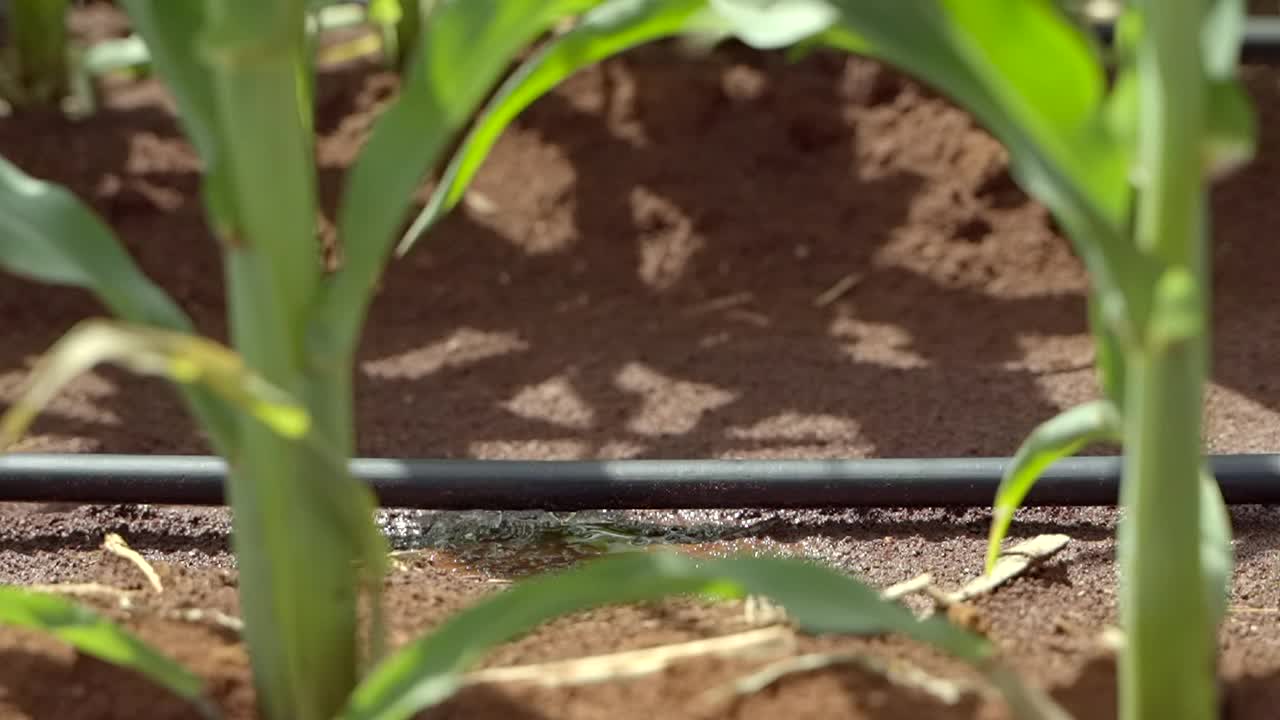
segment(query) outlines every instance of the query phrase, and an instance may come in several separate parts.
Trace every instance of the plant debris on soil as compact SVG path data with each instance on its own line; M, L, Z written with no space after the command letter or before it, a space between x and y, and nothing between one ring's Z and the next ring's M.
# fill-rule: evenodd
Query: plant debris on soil
M705 56L658 44L581 73L531 108L500 141L465 202L407 257L392 264L374 307L357 371L361 455L451 458L824 458L1008 456L1036 423L1097 394L1084 309L1085 274L1046 212L1013 185L1000 146L946 100L871 61L821 53L796 63L730 46ZM769 636L752 651L714 652L718 638L780 626L758 607L675 600L581 612L494 651L485 669L554 663L565 682L526 682L527 670L482 674L431 717L584 720L595 718L1008 718L965 667L899 639ZM981 574L989 512L978 509L537 513L382 511L380 519L398 548L387 594L392 644L404 643L509 581L604 553L665 544L701 554L780 553L816 558L885 588L923 575L945 596ZM0 583L55 585L106 612L208 679L209 692L230 718L252 718L253 691L237 628L238 601L226 510L209 508L0 504ZM81 123L42 113L0 120L0 152L32 174L68 185L118 231L143 267L189 311L203 332L225 339L221 265L200 208L198 163L154 80L109 82L101 113ZM948 615L995 641L1011 666L1081 719L1114 717L1115 510L1104 508L1039 508L1018 513L1011 543L1047 533L1071 538L1063 549L989 592L964 599ZM1260 158L1214 192L1215 352L1206 441L1211 452L1280 451L1280 299L1272 274L1280 215L1280 86L1276 69L1252 66L1244 71L1261 116ZM1225 718L1277 718L1280 695L1280 509L1233 507L1238 568L1221 640ZM32 633L0 628L0 718L187 718L191 710L137 678ZM80 380L51 407L19 449L40 452L205 453L209 450L168 387L106 368ZM395 91L395 79L366 62L326 70L318 88L319 178L328 218L371 121ZM103 312L86 294L6 277L0 287L0 401L12 401L34 359L77 320ZM76 24L116 35L126 26L100 5L89 5ZM151 580L132 557L102 548L114 532L156 572Z

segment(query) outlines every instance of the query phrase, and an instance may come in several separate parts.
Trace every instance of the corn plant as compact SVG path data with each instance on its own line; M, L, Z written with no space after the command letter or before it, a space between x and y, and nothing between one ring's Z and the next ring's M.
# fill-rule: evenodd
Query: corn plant
M1081 250L1098 255L1090 267L1095 279L1090 299L1105 398L1073 409L1037 427L1015 457L997 494L987 564L994 563L1012 515L1041 472L1055 461L1097 441L1119 441L1125 451L1121 503L1127 513L1120 530L1121 618L1127 636L1120 666L1120 717L1210 718L1217 715L1215 664L1216 631L1226 609L1232 559L1229 519L1221 494L1202 457L1202 406L1209 351L1210 234L1205 185L1250 158L1254 143L1251 110L1235 76L1243 18L1242 4L1215 0L1211 2L1138 3L1121 17L1116 52L1118 78L1101 116L1124 158L1130 184L1121 223L1076 233Z
M994 563L1014 512L1041 473L1055 461L1097 441L1119 441L1125 450L1122 503L1127 515L1120 536L1121 614L1128 641L1120 664L1121 718L1205 718L1215 715L1214 636L1225 609L1232 559L1229 521L1221 495L1202 460L1201 411L1208 352L1209 235L1205 184L1251 158L1253 113L1235 77L1244 10L1237 0L1139 1L1125 8L1111 52L1116 78L1108 84L1103 51L1055 3L1029 0L900 0L891 4L842 0L752 1L710 0L706 3L738 21L742 38L759 46L781 45L803 35L805 47L830 47L873 56L912 74L967 108L1010 152L1012 173L1021 186L1048 207L1066 230L1091 277L1088 306L1104 397L1068 411L1036 428L1010 464L995 503L987 566ZM433 222L456 205L500 131L528 104L580 67L654 37L688 31L676 15L679 2L605 3L522 65L495 95L444 172L441 184L399 244L405 253Z
M69 5L69 0L9 0L0 10L7 9L6 17L8 30L7 44L0 58L0 94L10 103L17 106L53 104L62 99L68 90L69 72L69 57L68 36L65 16Z
M923 622L858 581L808 564L765 559L698 561L662 553L617 557L555 577L529 581L452 619L436 632L388 657L383 646L380 597L387 548L373 521L374 498L347 470L356 441L352 407L354 357L366 311L417 186L516 54L562 18L588 12L592 21L647 18L672 32L694 27L750 36L762 18L727 15L703 3L594 2L590 0L456 0L439 4L413 48L398 97L379 119L349 175L337 213L343 264L326 271L318 244L306 4L303 0L121 0L146 47L151 65L173 94L184 130L203 161L202 198L224 260L231 347L195 335L182 309L139 270L108 227L71 194L0 159L0 266L29 278L91 290L115 319L93 319L76 326L41 359L26 390L0 421L0 445L10 446L68 380L103 361L174 381L213 447L226 460L244 630L262 717L282 719L403 718L446 698L482 651L557 614L604 603L650 599L673 593L760 594L777 598L801 626L817 631L899 632L935 645L983 669L1018 704L1029 696L995 661L992 646L937 617ZM134 668L214 715L195 678L101 618L52 596L0 587L0 622L45 629L87 653ZM819 28L806 21L785 38L770 30L772 40L794 40ZM619 41L605 32L597 41L618 48ZM359 607L370 608L363 627Z

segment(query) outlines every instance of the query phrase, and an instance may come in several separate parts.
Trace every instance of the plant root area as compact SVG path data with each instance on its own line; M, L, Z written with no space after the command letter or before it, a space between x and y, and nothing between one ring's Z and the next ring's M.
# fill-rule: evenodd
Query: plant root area
M501 139L464 203L407 256L393 262L376 301L357 365L360 454L378 456L472 458L824 458L1008 456L1036 423L1097 394L1080 264L1047 214L1010 181L1004 151L964 113L925 88L866 60L821 53L796 63L730 46L707 56L665 44L645 48L578 75L535 105ZM490 654L462 691L430 717L541 720L732 718L1000 719L1011 714L964 666L900 638L809 637L792 631L766 603L709 604L686 599L599 609L558 620ZM668 546L700 554L778 553L817 559L885 588L929 572L936 587L951 592L981 573L989 513L985 508L909 510L598 512L579 514L383 511L380 518L398 552L387 582L391 640L397 647L514 580L608 552ZM199 673L228 718L253 718L254 693L242 643L227 511L213 508L0 504L0 582L57 586L110 615ZM44 113L0 120L0 151L30 173L68 185L118 231L146 271L176 297L206 334L225 339L220 259L201 212L197 159L177 129L166 96L152 80L108 81L100 114L79 123ZM1213 452L1280 451L1280 300L1274 271L1280 214L1280 91L1276 69L1248 67L1248 86L1260 109L1261 157L1214 191L1215 346L1206 441ZM1104 508L1040 508L1019 513L1011 543L1047 533L1069 536L1067 546L996 589L946 611L995 642L1011 667L1079 718L1114 717L1115 510ZM1219 657L1225 718L1255 720L1280 717L1280 508L1233 507L1238 567ZM0 629L0 718L188 718L191 710L143 681L30 632ZM80 379L44 414L19 450L87 453L205 453L208 449L167 386L106 368ZM316 100L323 239L328 249L343 176L396 82L368 61L325 69ZM0 285L0 401L11 403L36 357L78 320L103 312L86 294L7 278ZM74 15L81 34L119 35L125 26L109 7L91 3ZM155 567L157 585L133 562L102 547L113 532Z

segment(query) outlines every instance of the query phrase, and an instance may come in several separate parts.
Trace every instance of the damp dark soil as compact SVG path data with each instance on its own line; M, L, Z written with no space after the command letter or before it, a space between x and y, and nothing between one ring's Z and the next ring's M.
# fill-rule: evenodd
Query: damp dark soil
M820 54L797 63L732 47L696 58L675 47L655 45L580 74L534 106L501 140L464 204L420 247L391 267L374 308L358 366L359 451L366 455L465 458L803 458L1008 455L1035 423L1096 394L1084 317L1085 275L1044 211L1012 185L1000 146L950 103L870 61ZM437 513L390 509L381 520L403 555L388 582L393 641L400 644L517 577L632 545L664 543L702 553L779 552L812 557L885 587L926 572L953 588L980 572L988 514L980 509L546 513ZM0 583L96 583L134 592L130 612L109 596L85 597L200 673L229 718L250 718L253 698L244 652L234 633L208 621L238 612L226 511L203 508L0 504ZM68 185L118 231L143 267L214 337L225 336L219 259L200 210L196 161L155 82L108 83L101 113L80 123L41 113L0 119L0 152L29 172ZM717 690L776 658L692 658L654 675L564 689L495 682L471 687L431 716L449 718L976 718L1008 718L1000 704L968 693L951 703L849 664L796 675L730 700L708 701ZM1253 66L1245 74L1261 115L1261 157L1214 192L1215 348L1207 444L1215 452L1280 451L1280 314L1274 229L1280 226L1280 74ZM1080 719L1113 716L1113 662L1100 636L1115 620L1114 510L1045 508L1021 513L1014 534L1064 533L1072 538L1064 552L974 604L971 618L1031 683L1045 687ZM1280 509L1236 507L1238 570L1221 642L1227 717L1251 720L1280 716ZM51 407L19 449L44 452L203 453L207 447L166 386L104 368L80 380ZM190 711L137 679L32 634L0 629L0 718L189 718ZM759 622L740 606L674 602L599 610L562 620L494 652L486 666L560 660L723 635ZM325 70L318 93L319 178L329 218L347 169L377 112L395 92L395 80L366 63ZM11 402L35 357L76 321L102 311L83 293L5 278L0 287L0 402ZM876 657L905 659L946 681L968 678L964 668L894 639L801 638L787 653L854 648ZM133 568L99 547L113 531L160 568L166 590L156 595ZM116 35L126 26L108 9L91 5L76 16L82 33ZM184 621L175 610L204 610L204 622Z

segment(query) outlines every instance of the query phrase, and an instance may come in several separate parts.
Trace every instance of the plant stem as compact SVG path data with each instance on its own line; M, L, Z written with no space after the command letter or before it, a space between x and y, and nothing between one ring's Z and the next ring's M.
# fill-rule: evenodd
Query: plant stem
M17 82L25 97L18 99L24 103L41 104L55 102L65 94L68 84L66 15L68 0L13 0L10 4L9 30L10 42L16 55Z
M395 55L393 59L396 70L403 73L421 34L424 11L424 0L399 0L402 16L395 28Z
M1127 638L1120 665L1120 717L1124 720L1207 720L1216 716L1216 685L1213 670L1213 630L1203 588L1199 546L1201 427L1207 339L1204 201L1201 155L1205 108L1199 36L1205 11L1201 0L1149 1L1143 4L1145 29L1137 60L1141 86L1137 244L1156 272L1147 289L1154 300L1143 334L1126 349L1125 466L1122 501L1127 513L1121 539L1121 612Z
M1160 357L1130 358L1124 490L1125 530L1121 538L1121 611L1127 640L1120 667L1122 720L1157 718L1172 720L1205 720L1214 717L1215 695L1210 643L1212 632L1202 590L1198 524L1198 490L1200 379L1195 349L1188 346Z
M227 179L236 212L234 235L225 241L233 342L250 367L306 404L314 428L334 439L326 449L345 462L351 419L348 400L326 401L327 393L349 391L347 383L332 387L314 375L304 329L323 272L315 224L315 173L310 119L311 104L305 75L303 6L296 0L241 0L214 4L209 40L219 125L227 138ZM338 713L358 678L356 550L335 508L356 507L339 494L345 487L336 462L295 441L274 435L246 417L240 425L240 452L229 483L246 632L263 716L272 720L328 720Z

